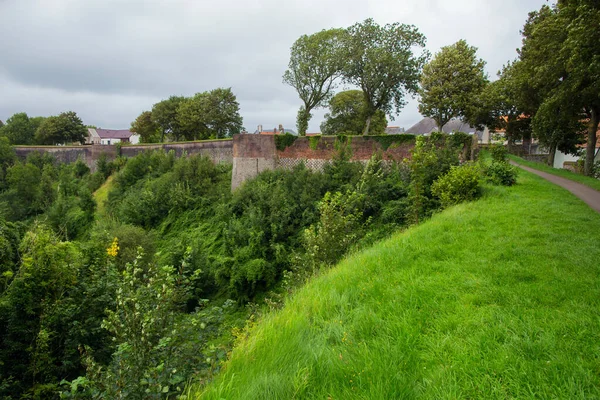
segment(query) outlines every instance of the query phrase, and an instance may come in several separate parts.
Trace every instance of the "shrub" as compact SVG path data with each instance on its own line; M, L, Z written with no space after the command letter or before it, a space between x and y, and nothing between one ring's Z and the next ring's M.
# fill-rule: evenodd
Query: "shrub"
M476 199L480 194L480 171L478 166L474 164L468 164L458 167L451 167L450 171L435 181L431 187L432 194L440 199L443 208L459 203Z
M285 133L283 134L274 136L276 148L280 151L284 151L287 147L291 146L296 141L298 137L289 133Z
M320 219L318 223L305 230L304 235L304 244L308 260L312 263L313 267L321 265L334 265L356 241L359 237L361 213L352 206L356 201L357 192L348 193L344 195L339 192L332 194L328 191L319 205Z
M507 162L507 156L508 152L505 146L500 144L492 144L489 149L493 160L493 161L498 162Z
M510 186L514 185L516 183L517 175L517 168L505 162L498 162L494 161L489 165L485 167L485 176L489 182L497 185Z

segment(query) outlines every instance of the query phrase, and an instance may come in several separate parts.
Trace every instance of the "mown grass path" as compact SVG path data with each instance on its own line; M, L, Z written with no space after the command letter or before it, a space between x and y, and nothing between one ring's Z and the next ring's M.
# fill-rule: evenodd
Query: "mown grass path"
M510 160L522 166L526 166L533 169L572 180L578 182L598 191L600 191L600 180L595 178L576 173L565 169L558 169L539 162L528 161L515 155L509 154L508 156Z
M521 165L515 161L511 161L511 163L529 172L537 175L555 184L560 186L569 191L587 204L593 209L598 212L600 212L600 192L580 183L574 181L570 179L551 174Z
M488 188L485 199L448 209L419 226L412 228L347 259L300 289L282 310L267 315L252 328L248 338L236 348L220 376L207 389L191 388L190 398L215 399L480 399L571 399L600 398L600 215L565 190L527 172L521 172L518 185L511 188Z

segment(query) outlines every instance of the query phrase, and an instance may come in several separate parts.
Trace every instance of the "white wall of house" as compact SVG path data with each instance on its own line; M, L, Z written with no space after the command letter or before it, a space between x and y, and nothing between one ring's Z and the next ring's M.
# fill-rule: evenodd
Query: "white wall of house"
M556 150L555 154L554 163L553 167L556 168L560 169L564 168L564 163L567 162L574 162L578 160L580 156L574 156L570 154L565 154L558 150Z
M113 139L101 139L101 144L104 145L113 145L117 143L121 142L121 139L111 138Z
M140 140L140 135L136 134L135 134L130 137L130 143L133 144L139 144Z
M561 152L558 150L556 150L554 163L553 167L561 169L564 168L564 163L567 162L575 162L580 159L580 156L574 156L569 154L565 154ZM596 151L595 162L600 162L600 153L596 147Z
M96 130L92 128L88 128L88 135L86 139L86 144L100 144L101 142L101 140Z

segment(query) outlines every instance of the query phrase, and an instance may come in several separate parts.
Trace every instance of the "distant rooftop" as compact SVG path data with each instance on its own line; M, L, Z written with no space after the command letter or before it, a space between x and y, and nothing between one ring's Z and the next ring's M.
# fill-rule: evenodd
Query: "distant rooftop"
M279 130L281 129L276 127L272 129L268 129L264 130L262 125L259 125L257 130L253 132L254 134L273 135L284 133L288 134L297 135L297 134L298 133L293 130L289 129L283 129L283 133Z
M134 133L130 131L125 129L121 130L101 129L95 129L96 132L101 139L127 139L131 137Z
M405 133L405 129L398 126L389 126L385 128L385 133L388 134L401 134Z
M419 122L406 130L406 133L418 135L425 135L438 130L437 123L432 118L426 117ZM446 133L458 132L462 132L472 134L476 133L478 134L482 133L475 128L464 122L458 119L453 119L442 127L442 131Z

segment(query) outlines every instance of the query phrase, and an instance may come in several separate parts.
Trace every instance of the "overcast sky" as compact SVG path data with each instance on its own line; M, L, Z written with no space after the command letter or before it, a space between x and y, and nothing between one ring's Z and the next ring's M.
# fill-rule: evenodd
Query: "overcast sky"
M142 111L151 109L153 104L172 95L190 95L220 87L230 87L237 96L246 128L253 132L260 123L267 130L281 124L295 130L295 118L300 102L294 89L283 84L281 77L287 66L290 47L299 36L332 27L344 27L371 17L381 24L398 22L416 25L427 38L427 47L432 54L462 38L479 49L479 56L487 61L487 71L492 79L501 66L515 57L521 38L519 33L530 11L537 9L547 1L541 0L289 0L15 0L0 0L0 120L4 121L14 113L23 111L32 116L47 116L70 110L76 111L86 124L115 129L129 128L130 124ZM408 128L422 118L413 99L390 124ZM318 131L325 110L317 110L308 131Z

